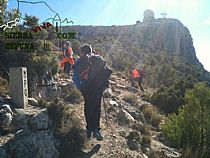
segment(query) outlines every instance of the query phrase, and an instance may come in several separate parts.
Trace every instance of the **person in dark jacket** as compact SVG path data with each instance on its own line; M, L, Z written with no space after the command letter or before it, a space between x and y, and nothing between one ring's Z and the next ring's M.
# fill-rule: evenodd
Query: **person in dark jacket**
M78 54L80 58L76 62L73 67L74 71L73 76L73 80L77 88L81 91L84 98L85 103L84 104L84 110L86 122L87 136L87 138L95 137L98 140L103 140L103 138L100 132L100 126L101 106L101 100L103 95L104 87L103 85L97 83L100 83L100 78L97 77L90 81L85 79L85 74L84 77L80 77L81 72L81 68L85 73L86 69L88 72L88 57L86 57L92 53L92 49L91 45L85 44L79 49Z

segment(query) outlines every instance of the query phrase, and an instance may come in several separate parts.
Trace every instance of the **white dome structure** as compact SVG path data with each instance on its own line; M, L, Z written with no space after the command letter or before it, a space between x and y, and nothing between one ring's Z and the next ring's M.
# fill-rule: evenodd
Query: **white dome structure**
M154 16L154 12L152 10L148 9L146 10L145 10L143 15L144 17L143 22L148 23L154 22L152 21L155 19Z

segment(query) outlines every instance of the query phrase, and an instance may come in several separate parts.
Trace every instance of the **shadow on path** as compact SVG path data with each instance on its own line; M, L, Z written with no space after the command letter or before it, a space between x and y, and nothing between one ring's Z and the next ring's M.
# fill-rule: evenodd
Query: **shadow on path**
M90 149L92 150L86 153L85 152L83 158L89 158L95 154L100 150L101 146L100 144L96 144L95 146L92 147L94 148Z

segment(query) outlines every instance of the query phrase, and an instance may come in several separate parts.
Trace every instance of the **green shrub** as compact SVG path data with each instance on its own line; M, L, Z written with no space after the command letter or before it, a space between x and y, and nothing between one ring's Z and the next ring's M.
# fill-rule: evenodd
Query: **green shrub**
M151 127L148 125L143 125L142 123L136 122L138 123L134 123L132 126L132 130L133 129L137 131L141 132L141 134L149 136L150 134Z
M166 119L165 124L162 125L161 128L165 136L169 138L169 140L171 140L175 146L179 147L183 147L185 148L189 147L194 151L199 151L199 156L202 157L206 158L210 156L210 133L210 97L210 89L206 84L202 83L198 83L194 85L194 89L190 90L187 90L186 94L185 95L185 105L180 108L179 108L177 116L176 114L172 114Z
M149 93L146 94L142 96L142 100L143 100L150 103L152 102L152 98L151 94L147 94Z
M167 113L170 113L177 112L178 108L182 105L184 104L184 95L187 89L192 88L193 88L193 84L196 82L192 80L194 79L187 78L186 81L181 80L176 83L175 84L168 87L161 87L157 92L153 94L151 100L153 104L157 106L162 110Z
M124 71L125 69L125 68L133 66L134 61L133 59L128 57L127 55L120 53L115 53L117 54L112 54L111 61L112 59L112 66L113 68L118 70L120 71Z
M200 158L199 155L199 153L196 149L195 151L191 148L189 147L187 147L183 149L182 152L182 157L185 158Z
M83 151L82 151L86 145L87 140L85 134L84 130L83 130L80 128L78 128L72 127L69 132L63 133L61 133L56 136L60 141L59 151L60 153L60 158L78 157L83 157L84 155Z
M0 77L0 96L3 96L9 93L8 88L8 84L7 80L4 79Z
M84 131L81 127L81 124L80 119L72 108L64 103L58 100L55 100L55 101L51 103L47 106L49 117L52 119L53 123L53 133L56 139L60 142L58 148L60 153L60 157L63 158L76 157L80 157L84 156L82 150L85 147L86 143L86 136Z
M33 56L31 58L30 62L27 67L28 67L28 68L31 72L35 72L37 75L39 79L39 82L48 70L51 70L53 76L54 75L57 73L58 69L58 59L57 61L58 56L57 54L53 54L48 52L45 52L45 54L39 54L41 55L33 54Z
M56 99L47 106L48 114L52 121L53 121L54 128L55 132L58 128L61 128L61 120L64 114L64 113L67 109L68 108L67 105L60 101Z
M143 108L143 112L146 118L153 126L158 127L159 124L161 120L161 117L158 113L156 108L151 106L144 106Z
M151 143L151 137L149 136L145 136L145 134L142 138L142 145L146 147L149 147Z

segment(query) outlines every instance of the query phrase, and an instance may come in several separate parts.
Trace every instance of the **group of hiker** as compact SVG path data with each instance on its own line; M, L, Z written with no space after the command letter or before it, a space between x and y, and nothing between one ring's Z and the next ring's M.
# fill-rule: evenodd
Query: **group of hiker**
M103 136L101 135L100 128L101 105L101 101L103 94L104 90L109 87L109 78L112 72L112 70L106 65L106 61L97 53L93 50L91 45L87 44L82 45L79 49L74 52L79 58L75 61L73 57L73 52L71 47L71 43L67 41L68 42L64 42L64 48L62 54L62 59L60 63L64 73L70 74L70 70L73 69L73 76L72 78L76 86L81 92L84 98L84 111L86 122L87 139L88 138L94 137L98 140L103 140ZM141 90L144 91L142 84L142 78L145 74L144 69L140 71L133 67L130 69L131 77L131 86L135 86L136 81Z

